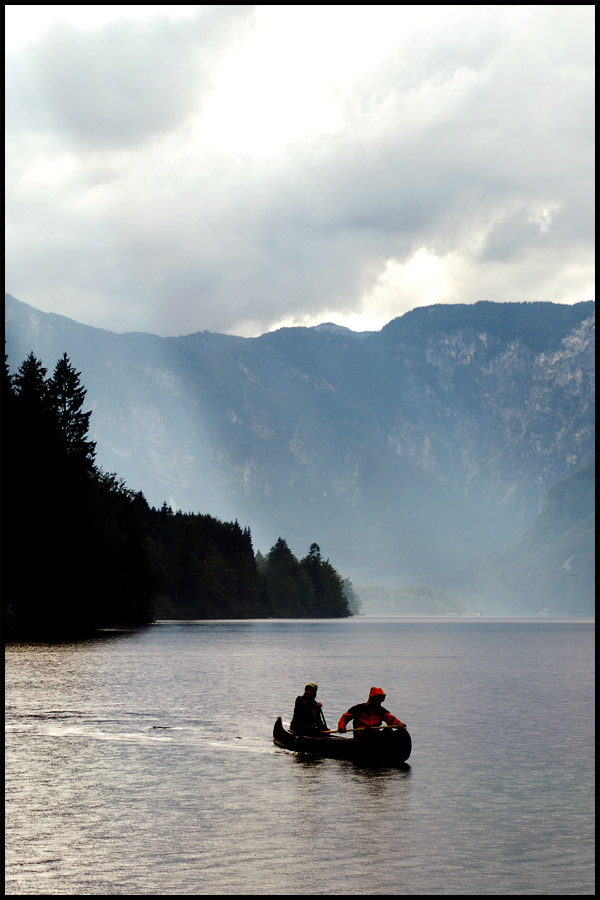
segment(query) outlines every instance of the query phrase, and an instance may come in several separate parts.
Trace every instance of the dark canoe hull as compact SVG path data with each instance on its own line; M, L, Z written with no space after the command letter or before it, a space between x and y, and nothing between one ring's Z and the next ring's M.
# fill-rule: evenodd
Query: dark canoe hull
M405 763L409 757L412 749L411 736L405 728L384 730L366 738L354 738L349 735L297 735L286 728L280 716L275 723L273 731L273 741L277 746L298 752L333 758L355 760L372 764L391 766Z

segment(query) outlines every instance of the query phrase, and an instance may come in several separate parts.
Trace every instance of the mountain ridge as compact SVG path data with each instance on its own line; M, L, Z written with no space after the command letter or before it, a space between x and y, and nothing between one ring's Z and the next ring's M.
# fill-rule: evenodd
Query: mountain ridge
M282 534L302 550L316 539L339 571L363 583L428 584L443 590L458 571L514 542L535 520L547 490L585 463L593 452L594 302L573 305L493 303L422 307L393 320L378 332L353 332L337 327L287 328L252 338L203 332L168 338L139 333L115 334L42 312L7 296L6 329L9 362L14 368L31 349L49 366L65 350L81 373L92 409L92 436L99 444L99 463L145 493L149 502L203 511L250 526L256 545L266 549Z

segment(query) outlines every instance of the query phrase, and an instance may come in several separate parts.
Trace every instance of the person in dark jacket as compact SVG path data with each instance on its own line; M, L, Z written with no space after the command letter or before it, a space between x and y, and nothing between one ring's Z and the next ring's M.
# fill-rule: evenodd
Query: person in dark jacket
M338 731L345 732L349 721L354 720L354 729L368 729L364 732L358 731L354 732L355 737L365 737L377 734L375 729L384 723L394 727L406 727L404 723L392 715L382 704L386 696L385 692L380 688L373 686L370 690L368 701L354 706L341 716L338 725Z
M322 704L316 701L316 697L318 685L314 683L309 683L305 686L304 694L296 698L293 717L290 726L292 731L300 734L327 730L327 726L322 709Z

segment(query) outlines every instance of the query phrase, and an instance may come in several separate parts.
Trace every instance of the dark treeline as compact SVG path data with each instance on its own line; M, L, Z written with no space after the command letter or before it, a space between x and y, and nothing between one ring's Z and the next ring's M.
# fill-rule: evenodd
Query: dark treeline
M142 493L130 490L117 475L103 472L95 463L95 444L88 436L91 412L82 412L86 392L66 354L58 361L51 378L32 352L12 376L5 356L2 390L2 500L3 504L2 557L3 632L5 639L67 637L118 624L145 624L157 618L336 617L357 611L358 602L350 583L342 579L313 543L304 559L298 561L281 537L267 555L254 554L250 531L207 515L175 513L164 503L160 511L149 506Z

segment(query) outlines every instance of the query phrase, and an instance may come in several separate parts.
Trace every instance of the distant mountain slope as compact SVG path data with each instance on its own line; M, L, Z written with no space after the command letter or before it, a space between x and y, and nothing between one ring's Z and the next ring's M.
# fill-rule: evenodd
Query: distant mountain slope
M536 521L510 547L467 569L458 580L456 585L461 595L477 607L479 601L499 613L520 611L526 606L540 614L555 615L594 615L595 577L595 462L590 462L572 475L554 485L546 495Z
M291 328L249 339L205 332L168 339L146 334L113 334L39 311L6 296L6 334L9 363L14 369L31 349L50 367L66 350L88 391L92 436L98 443L98 461L159 506L164 499L183 509L205 512L250 526L256 549L268 550L281 534L301 556L315 540L341 573L365 584L426 585L445 591L450 575L514 541L534 522L546 492L593 457L594 448L594 304L499 303L424 307L392 321L380 332L359 334L335 327Z

